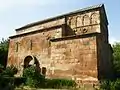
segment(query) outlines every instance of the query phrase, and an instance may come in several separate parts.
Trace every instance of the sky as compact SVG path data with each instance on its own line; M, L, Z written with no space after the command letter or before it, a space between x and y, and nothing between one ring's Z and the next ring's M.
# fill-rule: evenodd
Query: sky
M105 7L109 24L109 40L111 44L116 43L114 42L119 42L120 38L120 31L119 33L120 27L120 23L119 25L120 17L120 0L0 0L0 40L3 38L7 39L10 36L15 34L15 29L23 26L29 23L36 22L34 21L39 21L47 18L52 17L63 14L83 8L93 5L101 4L101 3L105 4Z

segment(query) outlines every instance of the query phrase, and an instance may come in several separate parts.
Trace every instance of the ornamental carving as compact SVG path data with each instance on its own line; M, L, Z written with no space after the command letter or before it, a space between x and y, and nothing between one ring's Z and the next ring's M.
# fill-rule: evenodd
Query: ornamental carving
M84 15L86 16L83 16L83 25L85 26L86 25L90 25L90 20L88 15Z
M73 18L73 17L69 19L69 25L71 28L75 28L76 26L76 18Z
M76 27L79 27L83 25L82 22L82 17L81 16L77 16L76 19L76 24L77 22Z
M91 24L98 24L99 22L99 15L97 13L93 13L91 16Z

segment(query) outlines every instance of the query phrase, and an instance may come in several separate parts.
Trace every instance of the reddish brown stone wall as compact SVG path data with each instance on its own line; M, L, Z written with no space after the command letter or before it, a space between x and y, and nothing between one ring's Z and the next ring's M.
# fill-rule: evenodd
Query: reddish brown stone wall
M65 18L61 18L63 19L59 19L53 20L48 22L48 21L43 23L32 26L27 28L18 30L16 33L17 34L27 33L28 32L35 31L48 28L60 25L65 24Z
M9 63L9 65L13 64L16 65L19 69L20 72L23 64L24 64L24 60L26 56L31 55L35 56L39 62L40 63L40 67L46 67L47 70L46 75L48 77L56 78L54 77L61 78L69 78L79 80L87 80L90 78L97 80L97 58L96 36L80 38L72 38L68 40L56 41L51 41L47 39L47 33L51 34L54 33L54 29L53 31L46 32L45 34L41 33L39 33L32 35L21 37L10 40L9 55L8 59L9 59L8 65ZM18 51L14 50L17 48L15 48L16 42L19 42L18 49ZM30 49L29 41L31 41L32 39L32 49Z
M64 40L60 41L59 40L55 42L51 42L51 62L52 60L51 66L53 69L52 75L50 76L55 77L67 77L76 79L81 80L85 80L90 78L95 79L97 79L97 54L96 47L97 49L96 44L96 36L92 36L94 37L77 38L72 39L68 40Z
M61 30L61 28L56 28L58 29L55 29L45 32L33 34L27 35L21 37L21 36L16 38L10 39L9 51L8 60L8 65L14 64L15 65L19 68L17 69L21 69L22 68L22 64L24 64L24 60L26 56L31 55L35 56L40 62L38 62L42 65L44 63L45 63L49 64L50 60L49 61L50 57L50 38L55 38L56 32L57 30ZM57 37L61 37L62 34L60 32L57 36ZM18 48L15 47L17 47L16 43L17 45L18 43ZM19 50L16 50L17 49Z

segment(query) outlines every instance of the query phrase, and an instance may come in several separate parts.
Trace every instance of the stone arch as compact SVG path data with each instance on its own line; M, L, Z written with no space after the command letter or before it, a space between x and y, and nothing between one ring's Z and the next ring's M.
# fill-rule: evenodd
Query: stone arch
M30 56L26 56L24 60L24 68L30 67L29 66L30 61L34 60L33 59L33 57L29 55Z
M76 26L78 27L82 26L82 20L81 16L77 16L76 19Z
M72 17L70 18L68 18L67 25L71 26L71 21Z
M71 17L69 20L69 22L68 22L70 27L73 28L77 27L76 26L76 22L75 18Z
M85 26L86 25L90 25L90 19L88 15L84 15L83 18L83 25Z
M99 15L97 13L93 13L92 15L91 13L90 22L91 24L95 24L99 23Z
M29 66L34 65L39 68L39 64L40 66L39 62L35 56L29 55L25 57L24 62L24 68L31 67Z

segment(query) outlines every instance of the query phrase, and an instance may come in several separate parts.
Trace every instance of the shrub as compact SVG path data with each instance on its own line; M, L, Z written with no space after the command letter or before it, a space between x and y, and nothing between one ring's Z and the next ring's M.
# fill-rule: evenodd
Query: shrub
M9 66L4 70L3 71L1 74L2 76L13 77L17 72L18 70L15 66L11 65L13 66Z
M4 69L4 66L0 64L0 73L2 73Z
M1 76L0 79L0 89L3 88L8 87L12 88L10 87L14 88L12 87L17 87L25 83L26 78L16 77L5 77Z
M45 88L58 88L56 89L61 88L66 88L75 87L76 85L75 81L71 80L63 79L46 79L45 84Z
M14 85L18 87L19 86L23 84L25 84L26 80L26 78L22 77L14 77Z
M100 83L100 88L104 90L110 90L110 81L108 80L101 80Z
M12 77L2 77L1 75L0 80L0 88L3 88L7 86L10 87L8 86L13 87L14 87L14 78Z
M45 77L40 74L40 72L38 72L35 66L31 66L27 68L26 68L23 73L23 77L27 78L26 79L26 80L25 84L31 87L42 87L43 83L44 83Z
M117 79L114 83L114 89L112 90L120 90L120 79Z
M17 68L13 66L9 66L9 68L8 66L5 70L2 66L1 69L2 69L0 75L0 88L9 87L9 88L13 88L14 86L14 76L13 78L14 74L18 73L17 72Z
M0 69L3 69L4 67L4 66L0 64Z
M102 80L101 83L100 88L103 90L120 90L120 79L116 79L118 80L112 80L114 81L108 80Z

